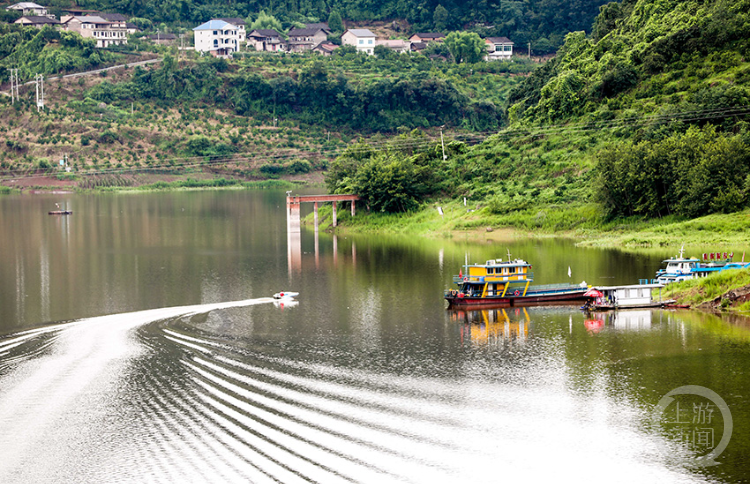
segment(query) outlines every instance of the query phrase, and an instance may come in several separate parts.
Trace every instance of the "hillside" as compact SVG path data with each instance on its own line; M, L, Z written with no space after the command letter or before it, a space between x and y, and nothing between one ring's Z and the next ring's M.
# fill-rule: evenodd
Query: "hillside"
M609 4L595 22L592 37L580 32L570 33L556 58L535 71L510 93L508 111L510 127L452 158L439 183L443 197L470 200L472 209L454 221L452 228L511 226L531 230L556 231L628 226L635 221L677 222L713 213L743 211L750 198L750 137L747 120L750 109L750 2L640 0ZM330 188L339 181L331 179Z
M96 174L102 184L130 184L131 177L121 175L136 171L205 173L249 179L261 179L320 172L353 140L362 137L378 143L391 134L421 128L434 138L442 125L447 136L470 140L504 123L502 107L511 88L537 64L526 62L504 62L458 65L416 54L381 58L351 54L322 58L316 54L294 55L261 54L238 56L233 62L160 48L163 60L159 65L121 69L73 79L45 76L45 110L36 110L34 85L21 86L21 101L11 105L10 96L0 96L0 130L5 136L0 148L0 175L5 178L20 174L59 173L58 161L67 154L71 168L82 186L92 186L90 175ZM0 61L0 81L4 66L18 66L22 81L34 70L64 73L93 58L83 56L92 41L83 39L79 45L68 45L60 32L6 26L2 38L18 38ZM98 50L99 58L92 68L130 60L131 54ZM66 60L54 64L49 59Z

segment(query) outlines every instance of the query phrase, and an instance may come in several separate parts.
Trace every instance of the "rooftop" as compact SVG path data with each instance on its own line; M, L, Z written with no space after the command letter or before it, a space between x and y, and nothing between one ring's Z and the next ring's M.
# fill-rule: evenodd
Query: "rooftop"
M6 9L20 10L27 9L42 9L47 8L32 2L21 2L7 7Z
M375 37L375 34L373 33L368 29L349 29L346 31L351 33L357 37Z
M240 18L221 18L217 20L222 20L226 22L239 27L244 26L246 24L244 20Z
M506 37L489 37L484 40L488 42L495 44L508 44L512 45L514 44L511 40Z
M252 34L254 34L265 37L280 37L280 35L276 30L272 29L255 29L248 35L251 36L255 36Z
M201 30L219 30L227 28L227 27L232 28L236 28L236 26L229 23L223 20L218 19L214 19L198 26L193 29L194 31Z
M49 17L43 16L24 16L14 22L16 23L24 23L45 24L57 24L61 23L57 20ZM25 20L28 22L23 22Z
M288 32L288 36L312 36L325 29L317 28L294 28Z
M426 39L433 39L446 37L442 34L440 33L436 33L432 32L434 33L416 33L412 36L418 36L419 38Z

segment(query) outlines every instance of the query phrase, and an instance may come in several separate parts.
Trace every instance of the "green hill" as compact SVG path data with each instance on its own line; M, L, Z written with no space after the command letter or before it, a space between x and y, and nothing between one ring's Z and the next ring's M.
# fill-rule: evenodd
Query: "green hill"
M653 224L668 224L714 213L744 210L750 198L750 137L747 120L750 109L750 23L750 2L637 0L605 5L594 24L591 37L582 32L570 33L557 56L518 85L509 95L507 110L510 126L477 146L456 150L443 170L436 199L469 199L471 210L452 220L443 230L491 226L506 226L553 231L577 229L628 227L651 219ZM337 183L335 171L328 175L330 188Z

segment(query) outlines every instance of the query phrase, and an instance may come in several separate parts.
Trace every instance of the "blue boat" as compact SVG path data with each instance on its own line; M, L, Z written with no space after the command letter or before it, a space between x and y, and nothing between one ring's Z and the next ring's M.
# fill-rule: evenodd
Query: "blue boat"
M684 257L684 247L683 245L678 256L662 261L666 266L656 272L655 278L658 284L665 284L698 278L706 277L712 274L731 269L745 269L750 268L750 263L741 262L741 263L732 262L733 253L703 253L703 260L696 258L688 258Z

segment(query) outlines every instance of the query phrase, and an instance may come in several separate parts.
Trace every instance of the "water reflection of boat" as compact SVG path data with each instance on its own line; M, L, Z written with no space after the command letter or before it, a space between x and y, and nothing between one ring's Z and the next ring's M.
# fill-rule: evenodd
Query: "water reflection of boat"
M589 314L584 322L586 329L593 333L597 333L606 327L615 329L616 330L633 331L650 330L652 322L652 311L647 309L629 309L615 312L597 312Z
M588 288L584 282L579 285L569 284L531 285L534 276L530 271L532 266L522 259L510 260L510 256L507 261L497 260L489 260L482 264L465 265L465 275L460 271L458 276L454 276L453 281L459 289L445 290L444 297L451 307L472 306L480 307L485 306L502 307L584 302L583 295Z
M526 339L531 321L525 308L515 308L511 309L458 309L451 312L451 319L463 324L461 335L462 339L467 337L474 343L485 343L505 339Z

